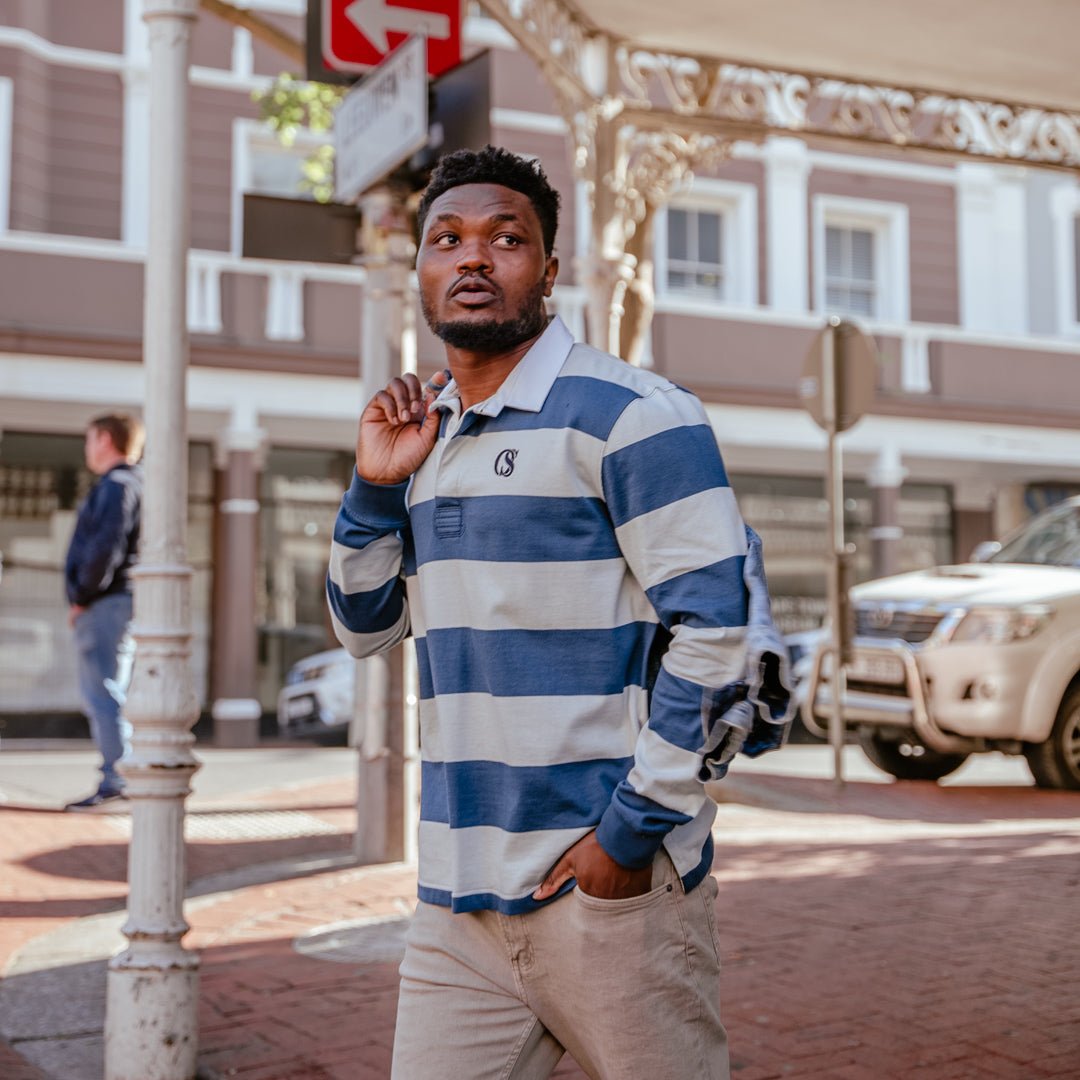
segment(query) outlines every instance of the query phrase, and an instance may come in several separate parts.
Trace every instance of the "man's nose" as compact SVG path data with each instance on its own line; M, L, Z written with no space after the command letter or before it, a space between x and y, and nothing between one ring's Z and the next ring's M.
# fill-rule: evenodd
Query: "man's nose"
M479 241L461 243L459 247L456 266L460 274L482 271L491 271L491 260L487 245Z

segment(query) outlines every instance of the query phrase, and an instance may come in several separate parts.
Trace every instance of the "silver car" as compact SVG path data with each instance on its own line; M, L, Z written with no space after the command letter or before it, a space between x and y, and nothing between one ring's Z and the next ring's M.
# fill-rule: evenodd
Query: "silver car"
M280 733L290 735L306 735L335 730L347 730L353 715L358 663L342 648L316 653L296 663L287 673L285 683L278 696L277 715Z
M856 632L852 661L845 669L844 717L872 762L898 778L937 780L958 768L970 754L994 750L1024 755L1038 787L1080 790L1080 497L1046 511L985 552L985 561L931 569L866 583L851 590ZM816 734L824 735L830 710L829 661L823 639L810 666L802 705L804 722Z

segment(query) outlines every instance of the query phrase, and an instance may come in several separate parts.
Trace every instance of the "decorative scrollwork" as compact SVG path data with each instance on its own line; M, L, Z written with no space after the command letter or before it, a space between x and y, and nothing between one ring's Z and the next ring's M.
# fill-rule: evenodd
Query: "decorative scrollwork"
M577 98L584 97L586 54L589 43L597 34L560 0L482 0L482 6L495 19L525 48L548 77L554 87Z
M687 135L671 130L646 131L627 125L618 132L616 162L617 176L610 178L613 190L617 191L617 202L631 228L645 218L647 206L664 206L678 188L688 186L695 170L706 169L718 163L730 154L731 141L716 135L697 133Z
M730 122L737 124L961 153L985 158L1080 167L1080 115L988 101L950 97L924 91L851 82L814 75L767 70L722 62L653 52L622 43L614 49L618 88L629 109Z

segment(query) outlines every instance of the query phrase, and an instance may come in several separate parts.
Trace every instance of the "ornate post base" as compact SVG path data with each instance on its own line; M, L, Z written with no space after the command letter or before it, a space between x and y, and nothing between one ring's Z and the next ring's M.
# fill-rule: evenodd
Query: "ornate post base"
M176 969L168 983L161 982L155 972L160 962L152 960L153 971L148 971L137 965L137 959L130 949L112 962L107 987L107 1009L111 1014L125 1013L138 1015L138 1024L124 1029L109 1042L106 1060L106 1076L113 1080L194 1080L197 1066L197 1021L198 970L194 967ZM190 954L184 954L181 963L191 959Z

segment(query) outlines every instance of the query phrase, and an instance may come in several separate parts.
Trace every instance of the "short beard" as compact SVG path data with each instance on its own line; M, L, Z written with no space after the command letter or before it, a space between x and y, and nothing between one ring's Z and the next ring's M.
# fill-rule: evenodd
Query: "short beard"
M497 353L510 350L525 341L540 334L546 323L546 312L543 304L545 282L542 278L526 297L521 313L514 319L499 321L493 318L477 322L461 321L437 321L431 308L426 300L422 301L423 314L432 332L447 345L459 349L481 353Z

